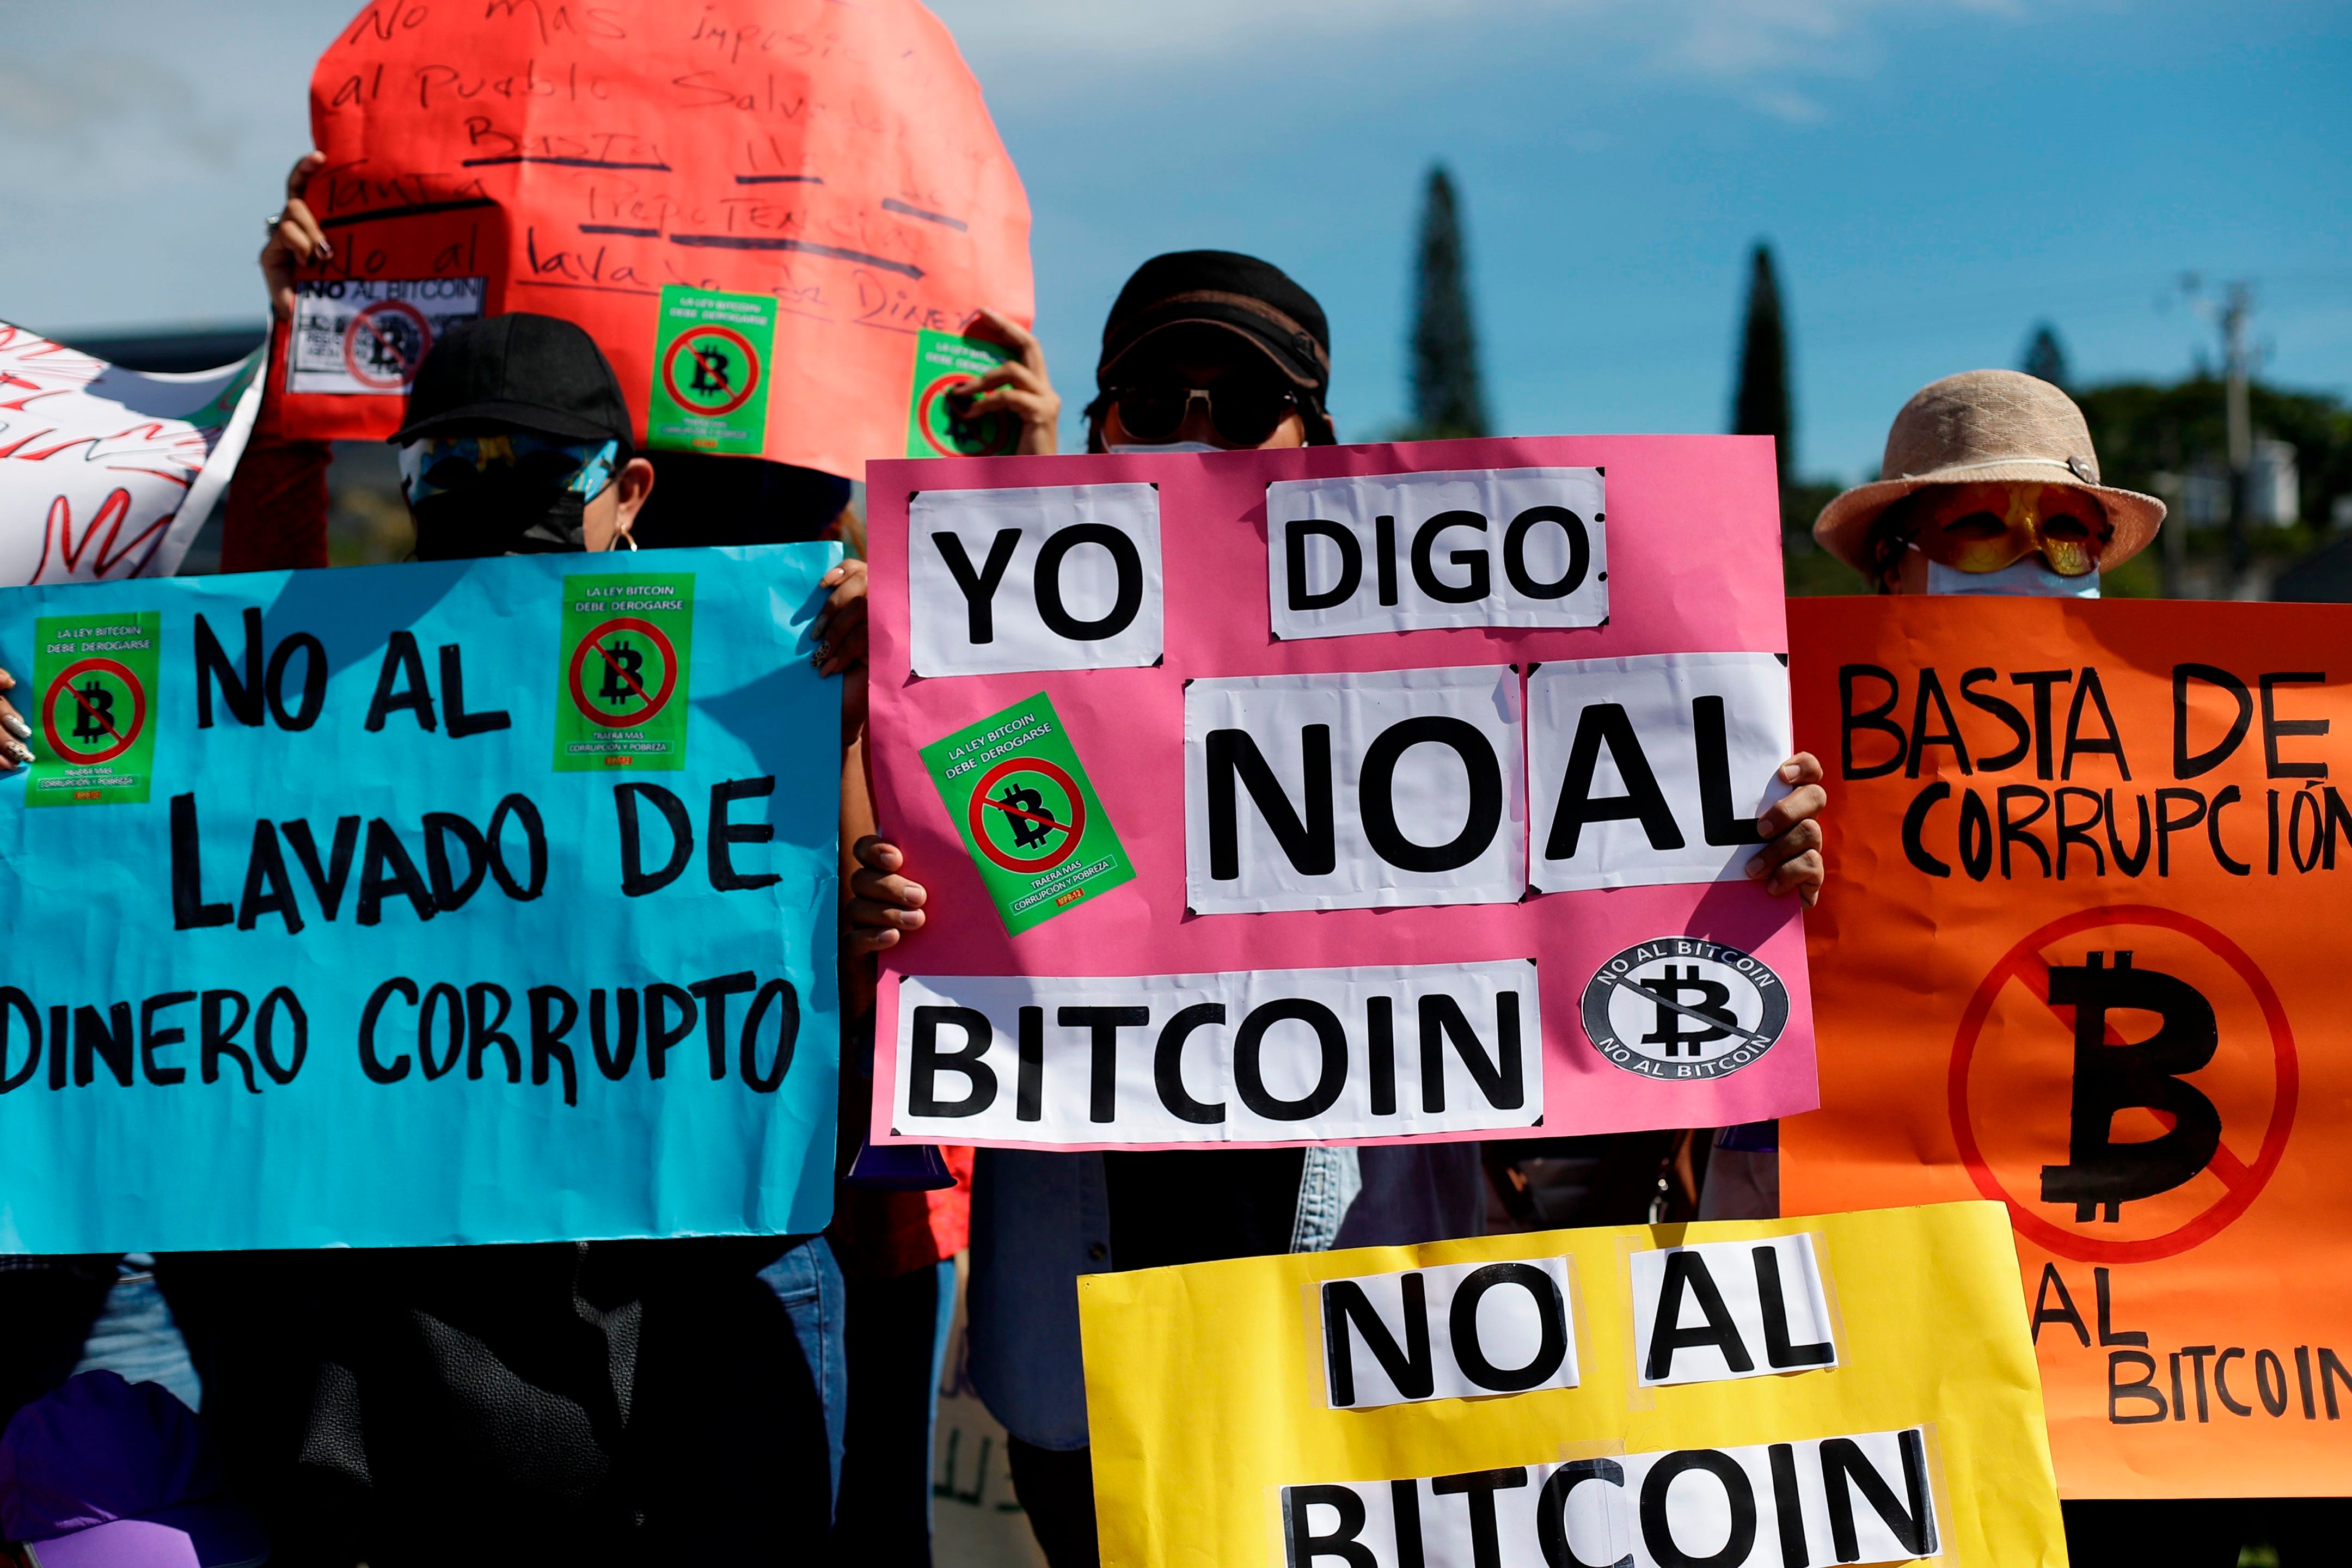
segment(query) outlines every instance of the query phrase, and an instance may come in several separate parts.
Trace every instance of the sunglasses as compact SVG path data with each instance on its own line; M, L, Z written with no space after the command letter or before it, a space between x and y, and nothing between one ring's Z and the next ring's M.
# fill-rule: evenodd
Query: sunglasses
M618 458L618 440L571 440L519 431L507 434L428 437L402 447L399 457L404 492L411 506L437 494L467 489L488 479L493 472L510 473L526 483L565 489L592 500L613 482Z
M1173 440L1188 418L1195 400L1204 405L1213 429L1222 442L1236 447L1255 447L1265 441L1298 405L1297 394L1259 380L1239 379L1222 382L1212 390L1174 381L1153 382L1111 389L1108 395L1128 434L1142 444L1157 444Z
M2114 531L2098 500L2071 486L2026 482L1980 482L1934 487L1911 497L1912 545L1931 560L1961 572L1998 572L2037 552L2054 574L2066 577L2084 576L2097 568L2102 549Z

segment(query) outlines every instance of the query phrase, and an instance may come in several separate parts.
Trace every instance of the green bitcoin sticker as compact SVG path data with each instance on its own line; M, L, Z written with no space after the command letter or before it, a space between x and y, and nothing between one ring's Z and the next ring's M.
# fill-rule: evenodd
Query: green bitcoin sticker
M26 801L29 805L138 804L149 800L152 772L160 654L160 612L96 617L45 617L37 619L33 679L36 763L31 766Z
M966 419L959 411L966 400L958 395L984 374L1013 356L1011 351L994 343L927 330L919 334L910 398L907 457L1006 455L1014 451L1021 433L1019 420L998 411Z
M776 314L776 300L767 295L730 293L670 286L662 290L648 428L649 447L756 456L763 450L768 402L768 380Z
M923 748L921 754L1009 932L1017 934L1135 878L1132 867L1047 696L1041 693Z
M564 580L554 771L586 771L623 767L671 772L685 766L691 654L693 574L635 577L567 576Z

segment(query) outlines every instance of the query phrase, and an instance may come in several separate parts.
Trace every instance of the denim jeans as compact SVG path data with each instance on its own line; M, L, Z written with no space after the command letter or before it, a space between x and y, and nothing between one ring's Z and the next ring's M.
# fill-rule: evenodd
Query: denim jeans
M843 1465L847 1404L846 1286L837 1262L825 1238L820 1234L793 1247L760 1274L782 1304L823 1405L834 1496L838 1500Z
M180 1327L157 1281L152 1257L133 1254L118 1264L118 1276L84 1342L75 1373L110 1369L130 1383L154 1382L166 1387L193 1411L202 1404L202 1385Z
M6 1332L0 1343L0 1425L18 1408L80 1371L112 1370L131 1382L157 1381L194 1409L203 1390L180 1326L156 1281L152 1258L136 1255L127 1259L90 1257L44 1258L11 1258L0 1268L0 1325Z

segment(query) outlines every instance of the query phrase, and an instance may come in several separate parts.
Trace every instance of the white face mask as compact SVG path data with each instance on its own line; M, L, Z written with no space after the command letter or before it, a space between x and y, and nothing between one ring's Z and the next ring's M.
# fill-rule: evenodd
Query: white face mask
M1116 455L1155 455L1217 452L1229 449L1197 441L1176 441L1160 444L1124 443L1108 445L1107 450Z
M2039 553L2028 555L2008 567L1990 573L1963 572L1937 562L1929 562L1927 592L1931 595L1956 595L2100 598L2099 572L2095 568L2084 576L2069 577L2052 572Z

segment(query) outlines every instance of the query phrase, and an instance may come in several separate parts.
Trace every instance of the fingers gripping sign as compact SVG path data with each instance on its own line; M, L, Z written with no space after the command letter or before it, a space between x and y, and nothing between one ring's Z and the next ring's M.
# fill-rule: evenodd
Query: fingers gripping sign
M898 874L905 860L898 847L870 834L857 840L852 854L857 867L850 878L850 898L845 910L845 951L852 957L868 956L897 945L902 937L923 928L928 890L920 884Z

